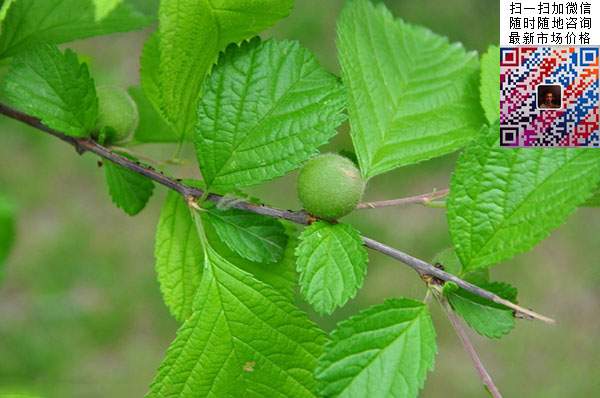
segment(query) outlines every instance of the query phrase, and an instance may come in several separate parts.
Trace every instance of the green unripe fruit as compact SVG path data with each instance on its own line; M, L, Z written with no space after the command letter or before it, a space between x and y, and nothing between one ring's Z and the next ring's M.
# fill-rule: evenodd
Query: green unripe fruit
M117 143L125 141L134 133L138 126L139 120L137 105L126 90L119 87L111 86L102 86L97 88L99 111L96 127L101 134L105 134L105 139L107 143Z
M314 216L330 220L335 220L348 214L354 210L361 199L365 188L365 184L359 171L352 161L344 157L334 154L324 154L310 160L301 170L298 180L298 195L305 209Z

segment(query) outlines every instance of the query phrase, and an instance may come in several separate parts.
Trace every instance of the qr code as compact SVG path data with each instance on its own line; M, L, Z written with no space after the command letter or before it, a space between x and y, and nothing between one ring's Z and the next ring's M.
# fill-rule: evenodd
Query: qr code
M600 47L512 47L500 49L500 79L501 83L500 108L500 142L502 146L513 147L600 147L600 114L599 59Z

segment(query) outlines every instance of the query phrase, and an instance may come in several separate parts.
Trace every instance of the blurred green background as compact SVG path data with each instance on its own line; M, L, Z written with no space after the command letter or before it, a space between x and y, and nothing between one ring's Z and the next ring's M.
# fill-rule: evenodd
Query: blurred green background
M141 215L132 219L112 205L103 183L103 172L92 155L78 156L73 150L57 140L2 118L0 122L0 188L19 204L18 241L8 261L0 290L0 391L27 392L46 397L140 397L145 392L178 326L162 303L153 268L154 229L165 192L161 188ZM493 269L493 278L510 282L520 289L520 302L558 320L556 327L522 320L510 335L496 342L473 336L482 357L506 397L591 397L600 394L600 347L594 339L600 335L600 234L600 210L580 209L568 222L532 251ZM464 43L467 48L481 52L499 39L499 0L400 0L386 2L396 15ZM443 210L417 207L360 211L346 218L366 234L426 260L451 244ZM486 396L468 358L442 313L432 305L439 344L435 371L429 375L422 397L481 397ZM298 40L315 52L323 64L336 74L335 21L343 2L339 0L298 0L293 14L265 35ZM406 267L372 252L366 285L355 300L329 318L311 317L329 331L335 322L390 297L405 296L421 299L426 291L416 274ZM127 86L138 83L138 54L149 31L92 39L68 45L91 59L92 69L98 83ZM371 182L366 199L373 200L411 195L447 187L456 154L380 176ZM291 175L252 191L269 203L287 208L299 207L294 193L295 175ZM158 159L169 159L174 148L147 146L136 148ZM190 148L188 164L169 171L186 178L198 175ZM346 128L326 150L350 149ZM151 12L157 2L138 0L139 5Z

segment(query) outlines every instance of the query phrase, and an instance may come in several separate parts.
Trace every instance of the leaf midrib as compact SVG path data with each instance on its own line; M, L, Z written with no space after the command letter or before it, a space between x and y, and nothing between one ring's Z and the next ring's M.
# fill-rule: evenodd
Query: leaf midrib
M275 101L267 112L257 120L254 124L238 143L234 147L227 159L221 166L212 179L210 185L211 185L222 176L221 174L223 170L227 168L235 156L238 149L250 139L254 136L258 129L275 111L280 106L284 99L287 99L298 85L306 78L312 74L316 69L311 70L308 74L304 75L305 63L304 61L300 67L297 79L289 85L285 92ZM258 49L254 49L251 65L251 68L246 77L250 78L252 71L256 66L254 61L258 53ZM245 94L246 96L249 89L248 84L246 84L244 88ZM245 100L241 100L241 106L242 110ZM240 121L238 120L236 124L236 129L239 127ZM239 172L242 170L235 170L235 172Z
M254 318L258 320L269 329L274 331L286 341L290 341L300 348L301 348L303 353L307 354L316 360L316 356L309 351L303 348L302 345L294 341L277 329L270 325L259 316L257 316L253 310L231 290L224 284L218 280L215 270L213 268L212 277L214 278L219 296L219 303L223 303L221 288L226 290L229 294L239 302L242 307L246 308L247 311L252 314ZM305 385L286 369L283 368L278 364L271 360L268 356L263 354L255 348L242 340L235 337L231 330L225 309L220 304L220 306L225 317L230 336L240 342L249 346L255 352L270 362L275 367L278 369L289 378L295 381L296 384L312 395L312 393ZM273 303L259 291L251 289L263 297L267 301L269 301L273 306ZM236 278L224 269L219 270L228 274L233 278ZM220 256L211 247L209 250L213 251L213 255ZM220 268L211 261L210 261L210 266ZM257 283L262 283L255 279L250 275L251 278ZM221 259L231 266L234 266L222 258ZM234 352L236 350L234 344Z

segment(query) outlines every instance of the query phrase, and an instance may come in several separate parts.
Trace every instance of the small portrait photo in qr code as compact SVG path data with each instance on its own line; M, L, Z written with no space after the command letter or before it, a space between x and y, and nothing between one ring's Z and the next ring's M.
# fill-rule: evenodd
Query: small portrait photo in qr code
M537 94L537 108L543 110L554 109L554 110L563 108L562 103L562 95L563 89L561 85L538 85L536 90Z

